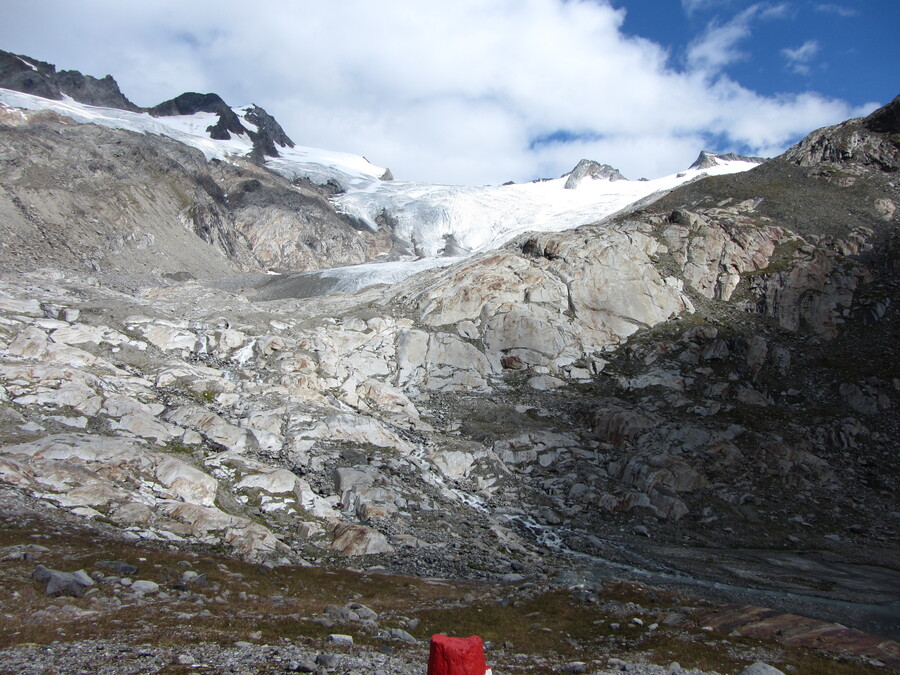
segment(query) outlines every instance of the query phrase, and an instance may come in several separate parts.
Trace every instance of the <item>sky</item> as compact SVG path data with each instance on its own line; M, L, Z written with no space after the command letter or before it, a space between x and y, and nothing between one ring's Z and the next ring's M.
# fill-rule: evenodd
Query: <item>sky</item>
M701 150L774 157L814 129L868 113L900 94L899 0L380 0L44 0L0 0L0 48L99 77L112 73L125 94L138 105L151 106L187 91L216 92L233 106L256 103L275 116L297 144L361 154L377 165L389 167L398 179L478 185L561 176L584 157L612 165L630 178L654 178L687 168Z

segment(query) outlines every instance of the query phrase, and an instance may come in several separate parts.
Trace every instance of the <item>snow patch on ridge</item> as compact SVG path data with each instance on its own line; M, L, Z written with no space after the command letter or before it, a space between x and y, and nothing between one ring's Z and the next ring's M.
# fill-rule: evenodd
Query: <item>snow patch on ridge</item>
M0 103L7 106L35 110L50 110L80 122L143 133L166 136L200 150L208 160L215 159L226 161L232 156L245 156L253 150L253 144L248 136L233 134L231 140L215 140L208 137L206 128L218 122L217 113L201 113L162 117L153 117L147 113L136 113L115 108L95 107L71 100L58 101L0 88ZM355 155L306 147L297 146L293 148L278 148L282 157L269 159L267 166L290 179L305 177L315 183L326 184L329 179L337 181L343 189L359 189L379 180L387 169L373 165L364 158ZM256 127L243 117L247 106L235 108L244 124Z

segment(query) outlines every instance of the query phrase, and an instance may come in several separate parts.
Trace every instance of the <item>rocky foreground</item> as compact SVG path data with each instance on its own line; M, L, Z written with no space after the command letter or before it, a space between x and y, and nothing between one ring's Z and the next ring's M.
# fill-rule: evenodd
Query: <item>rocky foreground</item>
M42 113L0 110L0 131L8 143L2 168L3 272L0 276L0 477L4 492L5 663L16 672L85 668L151 669L294 670L324 654L334 672L414 672L429 631L479 631L495 644L497 671L602 672L607 667L666 673L644 662L703 664L710 650L727 673L758 659L748 636L803 635L798 645L855 651L855 664L797 665L798 672L866 672L866 663L897 666L895 643L786 615L788 609L889 637L900 636L896 448L900 438L897 304L900 99L870 117L816 133L785 155L745 174L698 181L618 218L567 232L525 236L459 264L354 294L268 301L281 281L238 273L277 258L279 265L315 257L315 247L282 248L294 222L270 208L276 192L303 203L313 231L328 217L339 259L362 260L391 246L388 235L351 235L315 187L293 187L257 166L210 164L172 141L83 125ZM703 616L682 601L625 598L609 578L633 577L739 602L744 609ZM41 585L81 571L81 596L50 600ZM767 643L759 654L790 663L799 657ZM668 615L679 614L695 631L666 633ZM354 634L353 647L326 642L330 634ZM621 644L631 656L621 666L611 662ZM363 618L351 603L365 604L378 618ZM120 177L115 189L101 189L112 173ZM504 638L505 626L528 638Z
M838 626L750 607L720 607L693 597L623 582L561 587L540 576L487 583L387 575L382 568L306 567L243 563L213 547L146 544L127 537L107 525L87 525L80 517L49 511L39 503L27 505L7 490L0 494L4 528L0 545L0 583L4 617L0 632L0 673L165 673L188 672L247 673L424 673L430 636L437 632L485 637L487 658L495 673L637 673L643 675L680 675L883 672L900 664L900 645Z

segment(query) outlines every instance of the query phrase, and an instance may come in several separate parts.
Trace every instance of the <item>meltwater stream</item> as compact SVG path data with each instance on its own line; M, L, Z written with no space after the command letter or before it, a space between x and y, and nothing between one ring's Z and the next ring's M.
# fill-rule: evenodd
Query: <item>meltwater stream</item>
M611 551L631 560L634 564L611 559L571 549L565 543L566 535L579 535L577 531L570 528L537 524L530 516L508 515L507 519L528 531L538 543L573 560L572 568L559 572L555 580L562 585L593 584L615 578L631 578L662 586L674 587L680 590L699 589L698 594L710 596L714 599L744 604L755 604L788 613L793 613L833 622L896 640L900 638L900 600L881 604L852 601L806 594L774 588L756 587L690 576L624 546L595 536L593 538Z

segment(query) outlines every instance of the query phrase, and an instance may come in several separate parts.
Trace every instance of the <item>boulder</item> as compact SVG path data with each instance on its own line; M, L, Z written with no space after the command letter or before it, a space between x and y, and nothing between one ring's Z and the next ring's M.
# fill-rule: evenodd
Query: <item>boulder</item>
M218 487L218 482L211 476L185 462L175 458L167 458L156 467L156 475L161 484L172 490L177 496L186 502L207 506L214 506Z
M238 453L258 448L259 444L252 432L230 423L220 416L199 406L187 405L175 409L166 414L165 418L169 421L182 426L194 429L210 441L222 446L228 450Z
M332 526L333 541L330 547L348 556L354 556L383 553L392 553L396 550L389 544L386 537L375 529L355 524L334 522Z
M32 578L41 583L46 583L46 594L54 596L64 596L80 597L84 596L86 589L94 583L82 570L80 575L47 568L39 564L32 573Z
M740 671L738 675L784 675L783 671L778 669L763 662L756 662L751 665L746 667Z
M159 592L159 585L153 581L145 580L136 580L129 587L131 591L140 595L153 594Z

